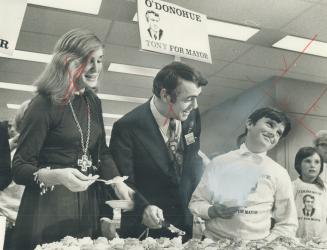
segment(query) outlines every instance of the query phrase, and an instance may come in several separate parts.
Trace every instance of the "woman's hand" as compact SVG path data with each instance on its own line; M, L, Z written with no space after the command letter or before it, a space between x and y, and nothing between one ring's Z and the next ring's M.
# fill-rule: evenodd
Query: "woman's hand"
M60 180L61 184L68 188L70 191L74 192L78 192L85 191L90 185L94 183L97 178L99 178L99 176L98 175L92 176L87 176L82 173L78 170L73 168L68 168L64 169L61 170L63 170L60 174Z
M92 176L87 176L82 173L78 170L73 168L65 168L63 169L51 169L53 170L40 169L38 174L39 180L39 181L43 182L46 186L58 185L62 185L69 189L70 191L75 192L79 192L84 191L99 177L98 175Z

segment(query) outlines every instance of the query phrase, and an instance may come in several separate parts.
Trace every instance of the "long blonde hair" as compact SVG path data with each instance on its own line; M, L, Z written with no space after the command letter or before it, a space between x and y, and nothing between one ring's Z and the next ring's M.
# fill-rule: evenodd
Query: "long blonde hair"
M37 92L49 97L53 103L60 104L65 104L73 98L72 83L69 69L69 65L74 61L78 60L79 64L78 66L80 74L81 73L90 54L94 51L100 48L103 48L103 45L98 37L88 30L78 29L73 29L65 34L60 38L55 46L52 59L50 63L46 65L45 69L34 83L37 87ZM72 80L75 82L76 78Z
M31 100L32 99L28 99L21 104L19 109L18 109L14 118L14 124L15 130L19 133L21 132L22 126L24 115L26 111Z

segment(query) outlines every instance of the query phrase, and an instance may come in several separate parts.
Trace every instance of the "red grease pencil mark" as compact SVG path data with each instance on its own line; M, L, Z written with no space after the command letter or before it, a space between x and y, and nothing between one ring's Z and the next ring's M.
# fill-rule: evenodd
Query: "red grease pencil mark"
M165 126L167 123L169 119L168 116L169 118L168 114L171 113L173 114L173 118L177 119L178 117L174 111L173 108L173 104L171 103L169 103L168 111L165 115L165 120L163 125Z
M284 66L282 72L279 76L275 77L273 81L272 80L273 87L269 90L272 90L269 92L264 89L261 90L268 96L271 97L276 104L283 110L285 111L289 109L289 103L288 98L283 99L281 102L277 102L271 92L272 91L273 91L277 84L287 73L296 63L316 38L318 35L317 33L309 42L300 53L292 62L288 67L288 65L285 57L283 55L283 62ZM308 126L303 121L306 115L307 116L316 106L317 108L317 104L322 97L327 91L327 87L326 87L319 96L320 97L316 98L312 105L310 105L306 112L304 114L301 118L295 118L295 121L300 125L307 130L315 137L316 137L316 133ZM247 77L248 80L257 84L258 83L254 81Z

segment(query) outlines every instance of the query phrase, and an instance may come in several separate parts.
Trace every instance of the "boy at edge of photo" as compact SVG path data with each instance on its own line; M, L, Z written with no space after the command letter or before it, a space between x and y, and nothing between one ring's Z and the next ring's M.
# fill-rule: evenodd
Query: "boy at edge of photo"
M243 137L245 139L238 149L219 156L215 157L207 168L199 184L193 194L190 202L189 207L193 214L198 216L205 220L206 228L204 232L205 237L215 240L227 238L228 239L251 241L254 240L264 245L281 236L294 238L298 226L297 215L294 199L291 180L286 169L266 155L266 152L270 150L276 146L279 140L287 135L291 127L289 118L283 112L270 108L262 108L253 112L246 121L246 126L245 133L239 136L238 141L239 143ZM215 194L215 190L210 183L215 183L215 173L222 165L243 167L248 169L250 174L253 168L259 169L259 174L255 184L246 197L244 205L234 204L225 204L217 201ZM238 183L234 181L234 188L239 189ZM275 222L273 226L271 224L271 218ZM219 190L222 192L228 191L226 190Z

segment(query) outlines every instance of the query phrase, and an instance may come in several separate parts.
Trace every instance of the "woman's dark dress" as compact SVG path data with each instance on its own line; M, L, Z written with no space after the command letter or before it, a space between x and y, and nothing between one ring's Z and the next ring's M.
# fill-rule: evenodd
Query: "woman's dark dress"
M54 190L41 196L39 186L35 184L33 173L42 167L61 168L71 167L80 169L77 165L78 158L82 153L80 134L78 130L69 105L53 105L47 96L37 95L31 102L25 114L22 131L20 136L16 153L13 160L13 168L14 180L19 184L26 185L16 223L13 243L14 249L29 250L40 244L57 241L68 235L76 237L97 237L99 230L99 195L97 183L92 184L85 192L72 192L62 185L55 186ZM105 135L100 101L91 90L86 90L84 95L75 95L72 102L76 116L82 128L85 143L86 139L87 123L87 105L85 99L87 99L91 110L91 123L89 148L93 162L97 169L90 170L86 173L98 174L105 179L110 179L119 174L111 158L105 143ZM97 164L101 159L101 166Z

